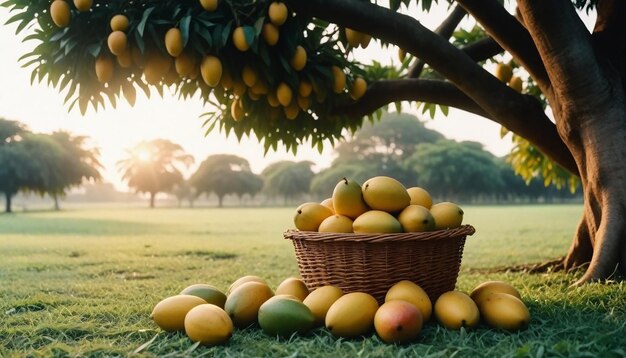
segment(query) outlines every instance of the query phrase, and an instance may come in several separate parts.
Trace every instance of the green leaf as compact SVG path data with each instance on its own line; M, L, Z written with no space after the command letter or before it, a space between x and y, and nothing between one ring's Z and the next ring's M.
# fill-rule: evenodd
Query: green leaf
M137 32L134 33L135 43L142 54L145 53L145 43L142 35L141 35Z
M67 27L60 31L59 31L52 36L50 38L48 41L53 42L57 41L64 37L69 31L69 27Z
M183 42L183 47L187 46L189 39L189 30L192 17L188 15L181 19L180 24L180 28L182 36Z
M262 32L265 20L265 17L263 16L261 17L259 17L256 21L254 27L256 31L256 36L260 36L261 32Z
M142 18L138 26L137 27L137 31L142 38L144 35L144 31L146 26L147 20L150 15L155 9L155 7L153 7L146 9L143 13Z
M432 3L432 0L422 0L421 3L423 12L424 11L429 11L431 7Z
M7 20L4 24L4 25L8 25L15 22L20 21L27 19L30 15L28 11L24 11L13 16Z
M230 21L223 29L221 35L221 47L223 47L227 44L230 37L231 30L232 26L232 21Z
M102 47L102 43L94 43L96 44L89 45L85 50L95 58L98 57L101 51Z

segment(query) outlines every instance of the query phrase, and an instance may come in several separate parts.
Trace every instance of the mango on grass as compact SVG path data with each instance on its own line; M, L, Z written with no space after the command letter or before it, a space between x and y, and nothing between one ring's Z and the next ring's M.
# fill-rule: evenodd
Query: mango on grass
M258 282L267 285L266 281L261 278L261 277L254 275L246 275L234 281L229 287L226 292L226 296L229 296L231 292L232 292L240 286L248 282Z
M275 295L279 295L283 294L287 295L291 295L302 301L308 296L309 292L308 288L302 280L298 278L293 277L285 279L281 282L275 291Z
M159 302L154 308L150 316L160 328L166 331L170 331L185 330L185 317L190 310L198 305L207 304L206 301L199 297L191 295L175 295L167 298Z
M288 337L295 333L306 333L313 325L315 319L309 308L300 301L284 297L275 296L263 303L259 309L258 314L258 322L264 332L270 335L279 335L284 337Z
M509 294L521 299L521 296L517 289L505 282L501 281L487 281L482 283L477 286L471 291L470 296L472 298L479 308L488 295L492 293L504 293Z
M318 203L309 202L300 205L296 210L294 217L294 223L297 229L303 231L317 231L322 221L334 213L328 208Z
M364 334L370 331L374 324L374 318L379 306L375 298L367 293L358 292L354 292L345 295L336 300L331 306L326 314L325 323L326 327L334 336L348 338L356 337Z
M223 309L226 299L226 295L214 286L206 284L194 284L183 289L180 293L182 295L191 295L199 297L206 301L206 302L217 306Z
M420 311L424 322L426 322L430 319L432 312L432 303L426 292L418 285L413 282L406 280L402 280L391 287L387 292L385 298L385 302L388 302L396 300L400 300L408 302L417 307Z
M480 313L486 323L492 327L503 329L510 331L515 331L527 328L530 320L530 314L528 309L520 299L512 295L504 293L490 293L483 301L480 307Z
M258 282L248 282L243 284L230 293L225 304L225 310L228 314L236 327L243 328L247 327L253 324L257 323L258 310L262 304L274 295L271 289L265 284Z
M185 317L184 322L185 332L190 339L195 342L199 342L204 345L215 345L223 343L229 340L233 332L233 322L225 311L221 308L212 304L201 304L191 309Z
M420 333L423 325L423 321L421 313L414 305L408 302L399 300L385 302L377 311L375 315L374 322L375 330L382 340L387 343L406 343L414 340Z
M434 308L434 312L437 319L443 326L449 329L460 329L461 327L470 328L475 326L479 323L480 315L478 308L473 300L465 293L457 291L449 291L440 296L435 303Z
M323 325L325 321L326 315L329 309L336 300L343 296L343 291L339 287L328 285L317 288L314 290L305 298L303 302L312 312L315 318L315 325Z

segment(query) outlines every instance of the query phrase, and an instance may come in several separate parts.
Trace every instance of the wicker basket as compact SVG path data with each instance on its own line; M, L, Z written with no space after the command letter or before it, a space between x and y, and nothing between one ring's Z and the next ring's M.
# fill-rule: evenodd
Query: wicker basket
M443 293L454 289L459 271L466 236L474 233L475 229L468 224L455 229L418 233L374 234L351 234L325 233L289 230L284 233L285 238L293 241L301 276L310 290L326 285L335 285L347 292L365 292L374 296L379 302L383 301L387 290L398 281L409 280L416 283L425 290L433 302Z

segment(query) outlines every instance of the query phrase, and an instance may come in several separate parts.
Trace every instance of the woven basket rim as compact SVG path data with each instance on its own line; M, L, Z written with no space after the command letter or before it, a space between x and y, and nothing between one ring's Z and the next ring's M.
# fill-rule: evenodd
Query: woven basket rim
M462 237L471 235L475 233L475 228L470 225L463 225L457 228L425 232L393 233L373 234L351 233L333 233L306 231L302 231L291 229L284 232L284 238L290 240L299 240L321 242L348 242L352 241L357 242L380 243L385 242L396 242L419 241L438 240L456 237Z

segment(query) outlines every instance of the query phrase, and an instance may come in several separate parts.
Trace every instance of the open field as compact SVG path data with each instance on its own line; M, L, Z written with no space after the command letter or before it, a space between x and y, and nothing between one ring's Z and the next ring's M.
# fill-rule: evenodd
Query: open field
M567 289L576 276L563 274L531 275L516 273L488 274L476 269L539 261L556 257L566 252L582 209L578 206L555 206L465 207L466 221L476 227L477 233L468 239L458 286L462 290L469 290L478 283L490 279L506 279L520 289L533 317L529 330L513 334L491 330L484 326L472 331L448 331L430 322L416 343L405 346L384 345L376 336L354 340L336 340L324 330L315 330L307 336L285 340L266 336L258 329L239 330L227 345L211 348L197 347L182 334L167 334L159 331L148 316L155 303L193 283L206 282L224 289L238 277L248 274L261 275L274 287L284 278L298 274L291 243L282 239L282 230L291 227L292 209L97 209L31 213L0 216L0 356L126 356L155 337L139 354L149 356L179 355L216 356L398 356L626 356L626 285L622 282Z

